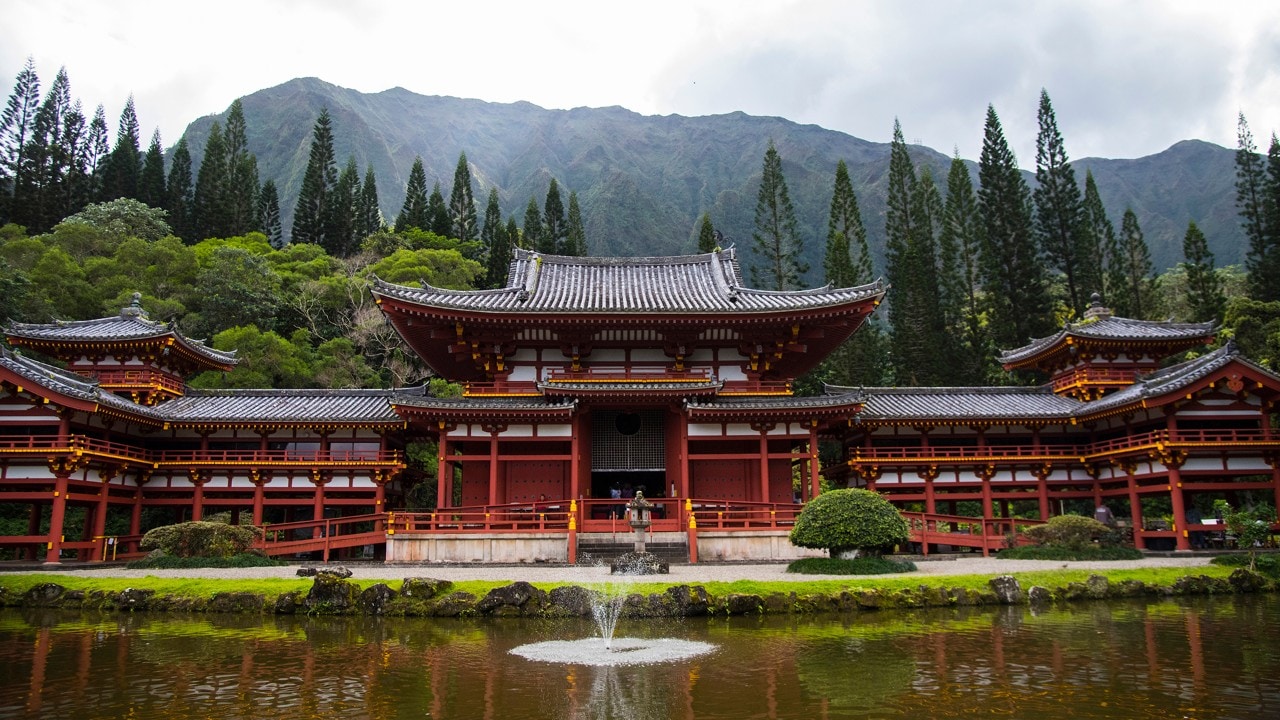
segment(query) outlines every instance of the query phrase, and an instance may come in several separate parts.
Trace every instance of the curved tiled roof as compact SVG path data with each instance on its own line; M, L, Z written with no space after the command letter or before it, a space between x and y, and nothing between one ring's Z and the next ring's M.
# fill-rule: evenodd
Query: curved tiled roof
M705 254L667 257L606 258L545 255L517 249L506 287L494 290L462 291L431 287L413 288L375 280L373 291L376 295L441 309L496 313L613 313L622 314L757 313L829 307L883 297L887 286L880 281L859 287L836 289L829 286L813 290L791 291L769 291L744 288L733 248Z
M112 392L103 390L95 380L25 357L21 353L0 348L0 366L29 382L61 395L140 416L158 420L160 415L154 408L137 404Z
M1168 321L1148 321L1114 317L1098 317L1067 325L1055 335L1035 340L1024 347L1003 351L997 360L1006 365L1025 362L1047 353L1070 338L1083 340L1149 342L1154 341L1172 341L1176 343L1189 345L1206 340L1215 334L1215 323L1176 323Z
M861 389L866 395L865 407L859 417L865 420L986 419L1012 418L1067 419L1083 405L1080 401L1056 395L1046 386L1038 387L931 387L909 388L871 387ZM837 386L827 386L827 393L846 393L856 389Z
M218 367L230 367L237 363L236 353L214 349L197 340L187 338L169 323L160 323L149 320L135 299L135 303L123 309L119 316L77 321L59 321L52 323L9 323L4 330L10 338L31 343L91 343L136 342L148 340L167 341L171 338L191 353Z
M400 421L390 405L392 397L405 391L389 390L193 390L160 406L165 420L175 424L239 421L258 423L289 422L344 423L375 423Z

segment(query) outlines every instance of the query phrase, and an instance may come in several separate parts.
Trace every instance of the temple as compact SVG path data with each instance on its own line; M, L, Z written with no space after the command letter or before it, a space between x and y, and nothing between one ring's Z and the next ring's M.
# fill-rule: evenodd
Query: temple
M607 555L629 534L622 507L637 492L653 503L650 544L686 561L788 559L810 553L786 541L794 516L824 485L864 487L883 493L912 519L913 540L925 553L945 547L997 551L1012 527L1108 504L1141 548L1190 549L1197 534L1216 529L1188 511L1208 499L1280 503L1280 434L1273 428L1280 378L1226 345L1210 352L1215 326L1114 318L1097 299L1081 321L999 356L1006 369L1044 374L1042 386L939 388L834 387L817 396L798 396L792 386L850 337L885 298L886 285L770 292L744 287L734 249L661 259L564 257L517 250L503 288L465 291L374 282L372 292L388 321L433 373L462 387L458 397L433 396L424 389L193 391L185 381L199 371L235 372L236 358L149 319L136 300L115 318L5 327L11 350L0 350L0 510L26 516L26 533L0 536L0 552L17 559L94 561L136 555L140 533L154 526L218 514L269 528L263 549L272 554L364 555L392 562L576 562ZM434 475L408 470L405 447L424 440L437 447ZM1190 350L1203 353L1170 366L1165 361ZM406 508L409 490L429 506Z

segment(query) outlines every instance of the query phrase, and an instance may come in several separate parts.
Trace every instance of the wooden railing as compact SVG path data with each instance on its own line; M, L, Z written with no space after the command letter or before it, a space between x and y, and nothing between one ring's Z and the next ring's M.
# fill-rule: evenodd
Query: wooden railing
M271 556L316 552L320 552L325 563L329 560L331 552L336 549L381 544L386 541L388 523L391 513L376 513L362 515L266 525L263 540L256 544L256 548Z
M661 382L687 382L708 381L712 378L708 368L693 368L685 370L675 370L663 367L612 367L592 366L577 371L559 368L550 368L545 379L549 382L642 382L648 383Z
M1153 447L1184 447L1230 445L1268 445L1280 447L1280 435L1269 437L1262 429L1207 429L1203 430L1156 430L1089 443L1071 444L965 445L961 446L891 447L853 448L853 461L860 462L895 460L908 460L921 461L930 459L967 460L1019 458L1031 459L1086 461Z
M27 435L23 436L0 436L0 455L29 455L72 454L96 456L111 459L124 459L156 467L210 464L250 464L273 465L304 464L327 464L348 465L355 464L386 465L400 463L401 456L398 450L317 450L312 451L243 449L175 450L148 451L127 444L76 435L60 438L55 435Z
M77 371L84 375L96 379L102 387L109 389L114 388L128 388L153 387L164 390L176 395L182 395L185 391L184 383L178 378L150 369L137 369L135 370L109 370Z
M1052 381L1052 388L1055 393L1064 389L1079 385L1103 384L1112 385L1125 385L1132 384L1138 371L1134 369L1127 370L1095 368L1080 368L1070 373L1054 377Z
M1018 518L986 518L903 512L902 514L908 523L911 542L918 543L923 554L928 556L930 545L945 545L980 549L985 557L993 550L997 551L1006 547L1009 537L1028 527L1045 524L1041 521Z

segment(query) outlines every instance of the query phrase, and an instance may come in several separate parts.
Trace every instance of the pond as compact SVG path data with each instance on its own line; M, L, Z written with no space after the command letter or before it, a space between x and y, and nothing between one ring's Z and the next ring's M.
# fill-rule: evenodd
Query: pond
M672 638L712 644L711 652L668 662L596 666L577 661L537 662L510 652L526 643L593 636L596 627L588 621L467 620L89 614L9 610L0 613L0 718L555 718L952 718L1002 716L1018 718L1280 718L1280 597L1247 596L1211 599L1086 603L1034 614L1025 607L865 613L823 618L705 618L670 621L620 621L618 638Z

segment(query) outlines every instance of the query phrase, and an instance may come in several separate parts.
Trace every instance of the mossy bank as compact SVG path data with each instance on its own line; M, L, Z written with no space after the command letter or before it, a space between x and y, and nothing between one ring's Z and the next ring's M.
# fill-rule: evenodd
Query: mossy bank
M313 579L259 581L162 579L151 577L131 580L33 575L0 576L0 606L112 611L460 617L587 617L599 587L562 584L459 582L420 577L394 582L349 580L339 572L320 571ZM1174 570L1033 572L994 576L961 576L920 578L670 584L644 582L626 586L624 615L634 617L685 617L718 615L846 613L880 609L1029 604L1039 606L1099 599L1217 595L1280 591L1280 583L1243 568L1201 567Z

